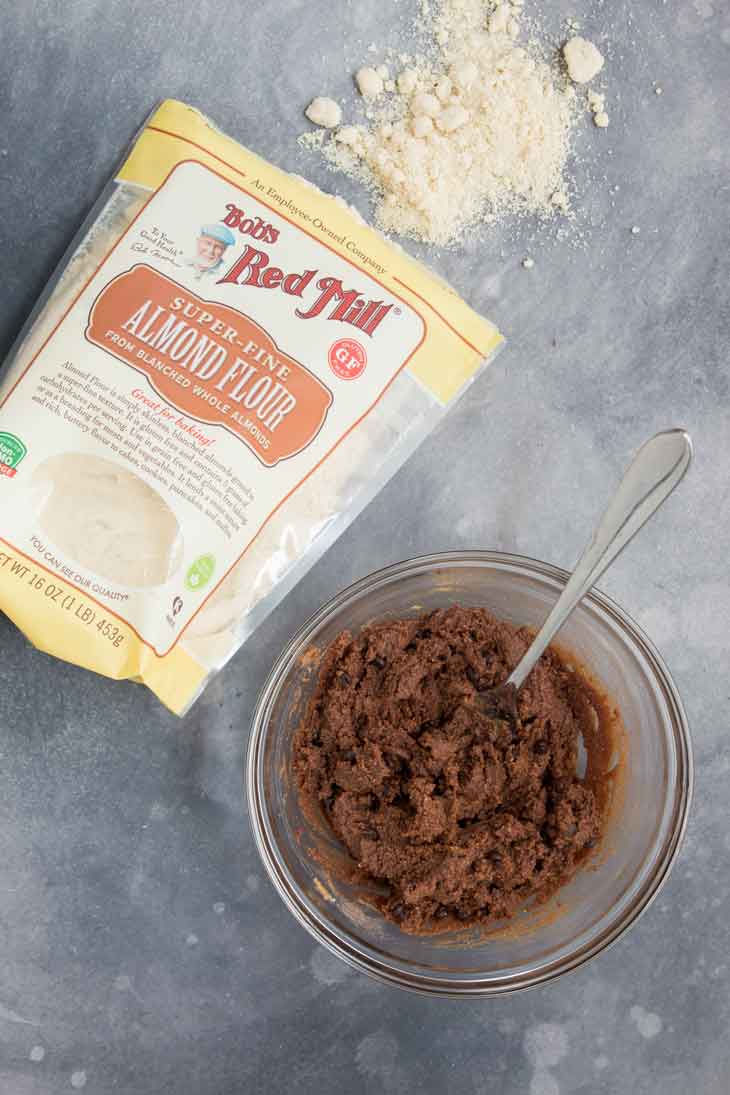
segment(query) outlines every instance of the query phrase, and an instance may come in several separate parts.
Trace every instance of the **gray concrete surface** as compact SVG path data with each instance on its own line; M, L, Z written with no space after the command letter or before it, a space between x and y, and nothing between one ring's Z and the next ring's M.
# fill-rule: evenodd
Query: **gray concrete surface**
M55 1095L67 1091L148 1095L422 1092L461 1095L725 1094L730 1073L728 779L729 531L728 259L730 11L718 0L573 5L555 0L541 7L545 25L556 37L569 14L604 48L611 128L600 134L586 121L577 139L584 240L566 245L532 223L492 232L431 260L478 307L496 319L511 340L495 366L242 651L183 723L174 720L144 690L104 681L35 653L4 617L0 619L0 1095ZM255 695L273 659L294 628L339 587L375 567L417 552L466 546L513 549L569 566L627 454L655 429L676 424L689 426L698 446L692 477L602 583L652 635L677 678L694 730L698 785L688 839L669 883L642 922L609 953L555 986L495 1003L432 1002L381 987L330 958L295 924L264 876L249 833L240 769ZM158 98L171 94L194 102L232 134L274 161L342 191L367 212L366 198L296 150L301 107L314 92L350 96L347 74L372 42L385 45L416 7L414 0L355 4L325 0L0 0L1 350L9 343L132 133ZM529 273L519 263L527 252L536 260Z

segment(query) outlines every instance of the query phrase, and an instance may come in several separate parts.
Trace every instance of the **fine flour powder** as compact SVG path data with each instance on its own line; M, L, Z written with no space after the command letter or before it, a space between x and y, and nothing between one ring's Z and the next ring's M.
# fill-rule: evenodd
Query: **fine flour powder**
M522 0L493 4L480 0L439 0L423 4L423 29L430 31L431 47L416 57L390 51L388 70L359 70L355 78L365 103L365 123L339 126L340 107L326 109L319 98L317 111L308 117L331 132L313 132L301 138L303 144L320 148L328 164L363 181L376 193L376 222L386 231L443 246L458 240L469 226L519 212L549 217L569 210L568 162L571 139L579 111L573 82L590 80L602 67L601 55L589 41L573 39L562 66L543 59L533 43L521 44Z

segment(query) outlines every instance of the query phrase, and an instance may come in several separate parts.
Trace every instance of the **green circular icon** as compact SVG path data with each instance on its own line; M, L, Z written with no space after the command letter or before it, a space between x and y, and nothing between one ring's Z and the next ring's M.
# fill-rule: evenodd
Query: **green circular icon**
M196 559L189 568L186 574L184 583L187 589L192 592L197 592L203 589L209 582L215 570L215 558L210 554L204 554Z

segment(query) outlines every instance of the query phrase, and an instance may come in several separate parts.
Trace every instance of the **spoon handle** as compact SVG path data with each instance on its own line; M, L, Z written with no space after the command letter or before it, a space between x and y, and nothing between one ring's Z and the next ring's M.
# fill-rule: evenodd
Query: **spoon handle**
M520 688L540 657L580 600L645 523L661 505L682 479L690 464L693 452L691 438L684 429L672 429L657 434L642 446L632 461L558 600L524 656L506 682Z

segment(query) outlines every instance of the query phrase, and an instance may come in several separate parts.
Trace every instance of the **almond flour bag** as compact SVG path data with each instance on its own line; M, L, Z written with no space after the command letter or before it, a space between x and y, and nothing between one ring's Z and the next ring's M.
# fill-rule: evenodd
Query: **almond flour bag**
M174 712L182 714L266 615L344 529L426 435L499 346L501 336L443 283L372 230L342 203L270 165L222 134L193 108L168 100L153 114L39 303L0 377L0 607L38 648L107 676L144 682Z

